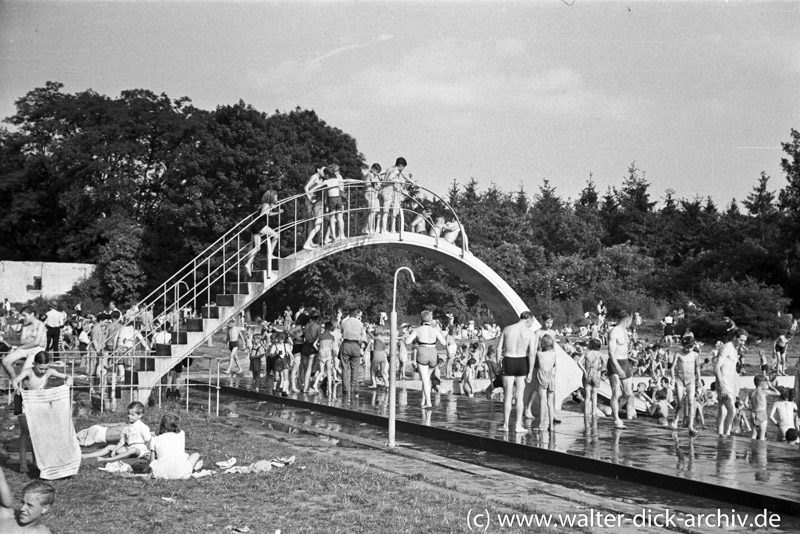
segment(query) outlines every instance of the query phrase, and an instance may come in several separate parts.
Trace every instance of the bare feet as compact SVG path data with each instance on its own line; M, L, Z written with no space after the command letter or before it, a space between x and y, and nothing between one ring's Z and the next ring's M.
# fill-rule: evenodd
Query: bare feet
M527 433L528 431L528 429L523 426L519 425L515 427L514 432L517 433Z
M616 422L615 423L614 427L618 429L625 429L626 427L622 422L621 420Z
M509 429L507 425L502 425L497 429L503 432L509 432Z

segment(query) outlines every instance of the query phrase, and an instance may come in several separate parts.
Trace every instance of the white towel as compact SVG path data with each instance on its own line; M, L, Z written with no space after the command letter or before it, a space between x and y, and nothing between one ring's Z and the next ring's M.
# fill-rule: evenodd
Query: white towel
M22 390L23 409L30 432L37 465L40 471L40 479L52 480L75 475L78 471L81 461L81 452L75 432L72 417L72 410L69 387L65 385L56 388L34 391Z

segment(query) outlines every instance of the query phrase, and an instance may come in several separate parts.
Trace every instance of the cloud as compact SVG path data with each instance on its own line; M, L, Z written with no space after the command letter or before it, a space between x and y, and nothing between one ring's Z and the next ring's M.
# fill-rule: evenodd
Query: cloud
M636 110L640 104L604 94L590 83L580 72L567 67L539 68L531 64L525 43L514 39L506 39L487 46L481 43L444 42L408 53L396 66L373 66L363 78L371 83L370 92L378 105L414 107L434 105L456 110L503 108L534 112L538 114L552 116L599 117L613 119L624 119Z
M326 59L347 51L371 46L383 42L387 41L393 38L393 36L389 34L381 34L371 42L346 45L338 48L324 54L310 61L309 64L312 65L319 63Z
M325 60L342 53L392 39L391 35L380 35L370 42L343 46L308 61L285 60L265 70L251 69L248 76L259 85L304 105L317 105L341 107L348 101L364 109L417 108L471 112L500 109L535 114L544 117L626 119L642 110L642 102L629 101L604 93L580 72L570 67L545 67L537 64L537 58L530 53L525 42L511 38L492 41L441 40L415 46L388 60L386 54L378 51L370 57L371 62L360 68L354 62L349 69L343 69L340 61L333 65Z

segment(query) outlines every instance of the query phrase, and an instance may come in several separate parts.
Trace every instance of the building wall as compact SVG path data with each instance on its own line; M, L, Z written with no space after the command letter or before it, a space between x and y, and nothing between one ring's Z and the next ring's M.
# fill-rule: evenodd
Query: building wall
M37 297L56 297L67 293L76 282L91 275L95 268L94 264L72 263L32 262L0 261L0 302L5 298L14 303L21 303Z

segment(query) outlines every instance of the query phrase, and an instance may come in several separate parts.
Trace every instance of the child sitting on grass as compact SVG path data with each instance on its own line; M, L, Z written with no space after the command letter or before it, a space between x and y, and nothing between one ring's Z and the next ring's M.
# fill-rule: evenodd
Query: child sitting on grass
M135 401L127 406L128 425L123 432L121 441L116 445L111 445L94 452L82 455L83 458L97 458L97 462L110 462L132 457L145 458L149 456L149 444L151 440L150 429L141 421L145 407L141 402ZM109 453L112 456L106 457Z
M179 429L179 418L172 414L165 414L162 418L157 436L153 437L150 443L151 459L150 468L154 478L161 479L188 479L194 471L202 468L202 462L198 453L187 454L185 450L185 432Z
M72 385L72 378L65 374L50 368L51 362L50 353L41 350L34 357L32 367L23 370L13 381L13 387L16 392L14 399L14 414L18 416L20 426L19 449L20 460L19 469L21 473L27 473L27 453L30 440L30 433L27 423L27 419L22 410L22 399L21 390L33 391L45 389L49 378L53 377L65 380L67 385ZM33 451L31 446L32 456Z
M19 532L45 534L52 532L42 521L43 516L47 513L55 498L55 488L50 484L37 480L26 485L22 491L22 505L19 510L15 510L13 495L6 479L4 471L0 467L0 533L11 534Z

